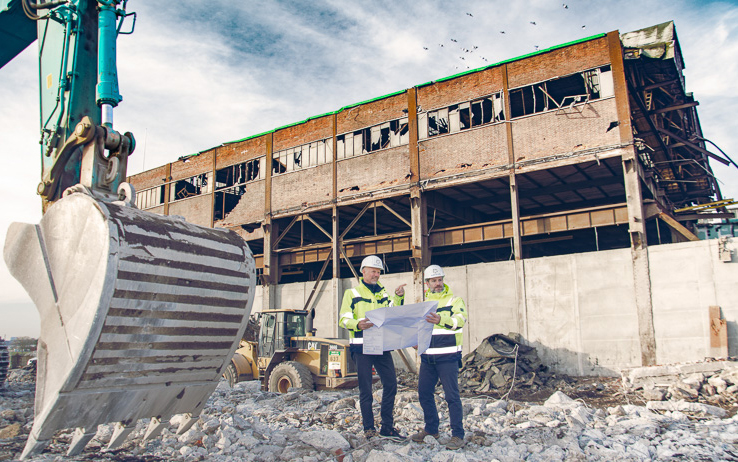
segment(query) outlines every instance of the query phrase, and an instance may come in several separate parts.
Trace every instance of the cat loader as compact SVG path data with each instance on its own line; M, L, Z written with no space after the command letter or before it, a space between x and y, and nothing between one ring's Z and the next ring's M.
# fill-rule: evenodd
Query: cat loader
M316 389L328 389L351 388L358 386L356 367L349 353L349 342L345 339L315 337L313 331L307 329L308 310L279 309L261 312L257 316L259 324L258 342L242 340L225 372L224 376L232 386L241 381L248 380L261 380L263 389L273 392L285 393L291 388Z
M176 432L183 433L195 422L228 365L248 322L255 291L255 261L248 246L235 232L192 225L180 217L158 215L137 209L134 189L125 182L128 157L135 151L135 139L131 133L120 133L113 128L113 109L122 99L117 89L116 42L118 36L134 32L135 13L125 12L127 0L0 0L0 68L38 38L40 79L41 181L37 189L44 213L39 225L13 223L8 231L3 252L7 267L29 294L40 314L34 420L21 460L43 450L58 430L74 429L67 455L78 455L96 434L99 424L113 423L114 429L106 449L111 450L122 444L140 419L150 419L143 441L158 435L176 413L184 415Z

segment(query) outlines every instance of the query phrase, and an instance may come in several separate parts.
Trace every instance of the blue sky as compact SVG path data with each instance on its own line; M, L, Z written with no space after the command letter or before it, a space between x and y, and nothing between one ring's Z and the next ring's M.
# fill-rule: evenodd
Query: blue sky
M627 32L674 19L684 56L687 88L700 103L698 111L705 136L738 161L738 122L734 112L738 104L738 4L731 2L660 0L617 0L415 1L409 0L352 2L336 0L310 1L235 2L219 0L176 2L129 0L127 9L138 12L135 34L118 38L118 59L122 102L115 112L115 128L135 134L138 148L129 161L129 174L137 173L202 150L362 101L466 70L585 37L615 30ZM0 155L6 162L0 187L3 204L0 216L0 241L11 221L39 222L40 201L34 192L39 179L37 47L35 43L0 71ZM20 285L8 274L0 264L0 336L38 335L38 314ZM713 164L725 197L738 197L738 169Z

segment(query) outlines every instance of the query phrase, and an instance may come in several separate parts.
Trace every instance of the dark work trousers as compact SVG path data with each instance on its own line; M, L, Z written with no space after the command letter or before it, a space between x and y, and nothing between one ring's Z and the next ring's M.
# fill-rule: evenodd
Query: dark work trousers
M439 378L443 387L445 398L448 404L452 436L464 439L463 418L463 409L460 397L458 383L459 361L455 359L450 361L434 362L421 362L418 386L419 401L423 411L425 424L425 431L430 434L438 434L439 420L435 399L435 388Z
M352 357L356 365L360 392L360 406L364 430L375 428L372 407L372 365L377 372L382 384L383 390L380 415L382 427L392 428L394 424L393 416L394 404L397 388L396 374L391 352L387 351L380 355L366 355L361 352L361 345L356 346L352 345L351 350Z

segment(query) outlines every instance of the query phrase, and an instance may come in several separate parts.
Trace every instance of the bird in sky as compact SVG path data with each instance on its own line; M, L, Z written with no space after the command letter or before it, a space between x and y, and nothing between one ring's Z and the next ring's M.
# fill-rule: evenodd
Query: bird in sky
M586 27L586 25L584 25L583 24L582 29L585 29Z
M428 50L428 48L427 47L423 47L424 50Z
M536 22L532 21L531 20L530 24L535 25L536 25Z
M457 40L456 40L452 38L450 40L453 42L458 43Z
M568 9L568 5L567 4L563 4L563 7L566 9Z
M473 15L472 14L467 12L466 15L471 16L469 17L473 17Z
M505 34L505 31L500 31L501 34Z

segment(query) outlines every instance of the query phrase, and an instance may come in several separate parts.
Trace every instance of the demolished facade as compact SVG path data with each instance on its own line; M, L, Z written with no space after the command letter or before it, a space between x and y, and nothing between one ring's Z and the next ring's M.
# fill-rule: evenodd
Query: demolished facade
M685 90L682 57L673 21L630 33L608 32L420 85L204 151L128 178L138 192L138 207L158 213L183 216L195 224L233 229L247 240L256 258L261 281L261 308L314 308L319 336L340 336L335 322L343 291L357 275L357 264L365 255L380 254L392 274L412 273L411 298L422 299L422 270L432 262L450 268L507 261L515 307L506 325L485 325L485 334L473 334L464 347L472 349L491 333L515 331L534 341L528 304L531 281L526 279L525 263L543 257L630 248L628 270L623 273L633 294L634 329L624 358L610 360L622 366L655 364L658 359L647 245L698 240L693 228L698 216L680 217L674 209L723 199L708 160L726 161L705 148L693 95ZM496 307L471 303L469 321L489 319Z

